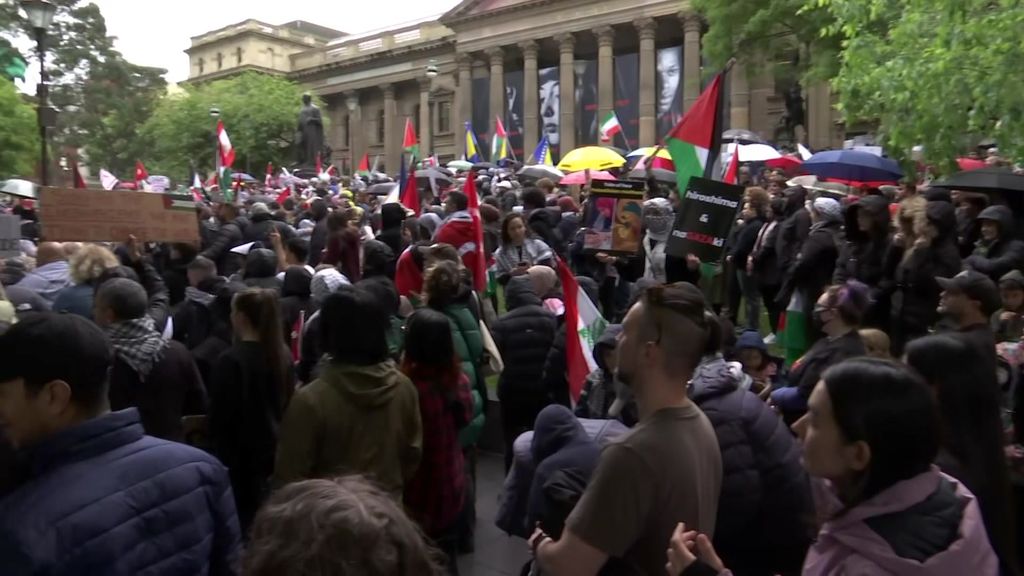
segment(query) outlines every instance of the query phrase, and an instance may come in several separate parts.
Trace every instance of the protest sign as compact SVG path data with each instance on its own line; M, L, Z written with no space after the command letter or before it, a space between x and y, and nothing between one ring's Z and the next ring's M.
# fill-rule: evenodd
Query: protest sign
M622 180L592 180L589 199L584 221L584 251L591 254L601 252L611 255L634 255L640 250L642 235L642 211L645 185L644 181Z
M142 192L43 188L40 193L39 208L42 231L46 241L124 241L132 234L141 241L176 242L192 243L198 241L198 227L193 200L189 195L159 194Z
M20 217L16 215L0 215L0 258L16 257L21 255L20 245L21 233L21 224Z
M697 177L691 177L671 234L666 247L666 254L678 257L684 257L688 254L694 254L705 263L716 263L721 261L727 239L741 207L744 191L743 187Z

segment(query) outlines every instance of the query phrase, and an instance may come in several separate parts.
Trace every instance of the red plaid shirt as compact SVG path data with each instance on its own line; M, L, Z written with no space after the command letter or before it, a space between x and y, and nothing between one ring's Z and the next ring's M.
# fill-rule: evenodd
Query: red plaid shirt
M465 493L465 482L463 454L458 439L458 430L471 420L473 403L468 378L460 372L457 393L453 398L440 391L434 379L413 379L418 391L423 433L422 458L416 474L405 486L404 501L411 517L417 521L429 537L438 537L453 526L462 509Z

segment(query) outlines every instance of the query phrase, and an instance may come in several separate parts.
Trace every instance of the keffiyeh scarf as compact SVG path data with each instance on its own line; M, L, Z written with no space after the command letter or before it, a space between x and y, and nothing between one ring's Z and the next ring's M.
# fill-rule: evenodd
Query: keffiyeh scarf
M155 329L153 318L146 317L115 323L108 328L108 335L116 356L120 358L139 374L140 379L145 379L155 365L162 357L168 343Z

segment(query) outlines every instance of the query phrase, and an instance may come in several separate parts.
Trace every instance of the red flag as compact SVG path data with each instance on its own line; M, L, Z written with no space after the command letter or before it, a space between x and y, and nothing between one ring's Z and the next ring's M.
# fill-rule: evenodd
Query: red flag
M315 159L315 170L318 177L319 177L322 172L322 168L321 159L319 153L317 153Z
M357 174L369 174L370 172L368 153L364 153L362 158L357 169Z
M265 187L271 187L271 182L273 178L273 167L272 163L268 162L266 170L265 181Z
M470 171L467 175L464 187L464 192L468 199L468 208L471 216L474 235L475 248L474 252L475 258L470 269L473 275L474 287L479 293L485 292L487 283L487 276L483 237L483 231L478 194L476 190L475 177L475 171Z
M565 311L566 333L566 355L567 377L571 399L574 405L578 400L589 372L588 365L581 348L579 332L577 328L579 316L578 311L578 302L579 286L575 277L564 261L559 260L559 275L563 288Z
M148 179L149 175L141 161L137 160L135 168L135 180L137 187L141 189L144 182Z
M74 181L73 187L76 189L83 189L88 188L81 174L77 161L73 161L72 164L73 177Z
M411 174L407 177L406 183L406 187L401 200L403 206L408 209L413 211L417 217L421 214L421 209L416 180L415 176Z
M275 201L280 205L283 206L286 199L287 199L291 196L291 192L290 188L285 188L277 197Z
M729 165L723 178L723 182L730 184L737 184L738 180L739 157L738 150L738 145L737 145L732 155Z

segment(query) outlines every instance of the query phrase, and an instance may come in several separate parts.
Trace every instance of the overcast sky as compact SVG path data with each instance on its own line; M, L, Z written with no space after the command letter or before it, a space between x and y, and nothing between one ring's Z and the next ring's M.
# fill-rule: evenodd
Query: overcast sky
M255 2L248 0L92 0L99 6L106 21L109 35L117 37L116 45L129 62L168 69L168 82L178 82L187 78L189 67L187 55L183 52L190 44L191 37L251 18L276 25L295 20L304 20L349 33L365 32L443 13L457 4L459 0L301 0L293 2L270 0ZM38 74L37 67L33 67L27 76L25 89L33 90Z

